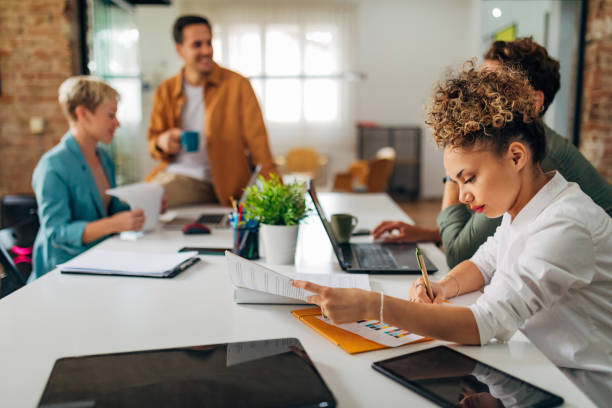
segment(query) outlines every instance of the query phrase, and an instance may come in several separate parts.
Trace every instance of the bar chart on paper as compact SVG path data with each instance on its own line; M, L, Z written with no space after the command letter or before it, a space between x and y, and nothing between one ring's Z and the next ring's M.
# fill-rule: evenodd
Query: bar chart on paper
M390 347L397 347L423 339L423 336L415 334L409 332L376 320L361 320L354 323L334 324L328 319L318 315L318 318L326 323L340 328L358 335L374 342Z

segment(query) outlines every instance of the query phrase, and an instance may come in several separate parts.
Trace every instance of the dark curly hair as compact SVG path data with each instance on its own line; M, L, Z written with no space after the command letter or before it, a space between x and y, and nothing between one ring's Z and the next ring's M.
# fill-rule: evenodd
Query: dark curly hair
M560 66L559 62L549 56L546 48L534 41L532 37L522 37L512 41L496 41L492 43L490 47L483 56L486 59L493 60L522 69L526 73L530 83L535 89L543 92L544 96L544 102L541 114L544 114L553 100L560 87Z
M427 109L425 123L432 128L434 141L439 147L464 148L471 149L477 145L490 149L500 156L505 152L511 142L520 141L526 144L531 151L534 163L540 163L546 154L546 141L533 96L533 89L523 72L508 66L503 66L496 70L476 70L474 61L468 61L460 71L448 73L446 78L437 85L432 99Z

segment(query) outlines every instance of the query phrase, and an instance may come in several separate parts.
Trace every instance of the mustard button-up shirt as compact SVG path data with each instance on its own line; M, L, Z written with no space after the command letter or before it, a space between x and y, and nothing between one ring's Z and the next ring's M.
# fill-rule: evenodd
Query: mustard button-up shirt
M229 196L239 197L250 179L252 166L262 164L261 174L267 177L270 172L277 173L270 149L263 117L255 94L248 79L236 73L216 65L206 79L204 86L205 113L204 118L204 131L214 190L218 201L224 205L230 205ZM151 179L174 159L174 155L168 155L160 151L156 146L158 136L168 129L181 127L181 113L185 98L182 85L183 71L165 81L156 89L148 133L149 149L151 156L161 162L146 179Z

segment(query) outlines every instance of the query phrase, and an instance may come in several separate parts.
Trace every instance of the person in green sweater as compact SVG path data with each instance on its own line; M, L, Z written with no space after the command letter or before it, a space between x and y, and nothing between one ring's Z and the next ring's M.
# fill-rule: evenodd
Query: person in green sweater
M438 229L431 229L395 221L384 221L373 230L374 239L383 238L385 242L407 243L428 241L441 242L445 250L448 266L452 268L464 260L471 258L478 248L494 233L501 222L501 217L490 219L483 214L475 213L459 202L459 190L457 184L445 179L442 209L437 218ZM523 37L510 42L502 41L495 41L484 55L484 62L481 69L496 69L501 63L517 67L526 73L530 83L535 90L536 103L541 109L540 115L544 114L551 103L560 86L559 62L549 56L546 49L537 43L530 37ZM541 165L543 171L558 170L566 180L577 183L584 192L612 217L612 187L602 176L568 140L544 125L547 153Z

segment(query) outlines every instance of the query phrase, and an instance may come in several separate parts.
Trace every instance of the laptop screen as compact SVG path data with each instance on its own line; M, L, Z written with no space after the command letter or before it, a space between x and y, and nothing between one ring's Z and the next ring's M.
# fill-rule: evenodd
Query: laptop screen
M314 206L319 217L329 238L335 253L340 264L344 266L344 261L343 257L342 252L335 238L333 231L329 222L321 206L315 191L314 185L311 183L308 190Z
M262 167L260 163L259 165L257 165L253 172L251 177L245 189L250 187L257 184L257 178L258 177ZM246 196L244 193L244 189L239 202L239 203L243 203L246 198Z

